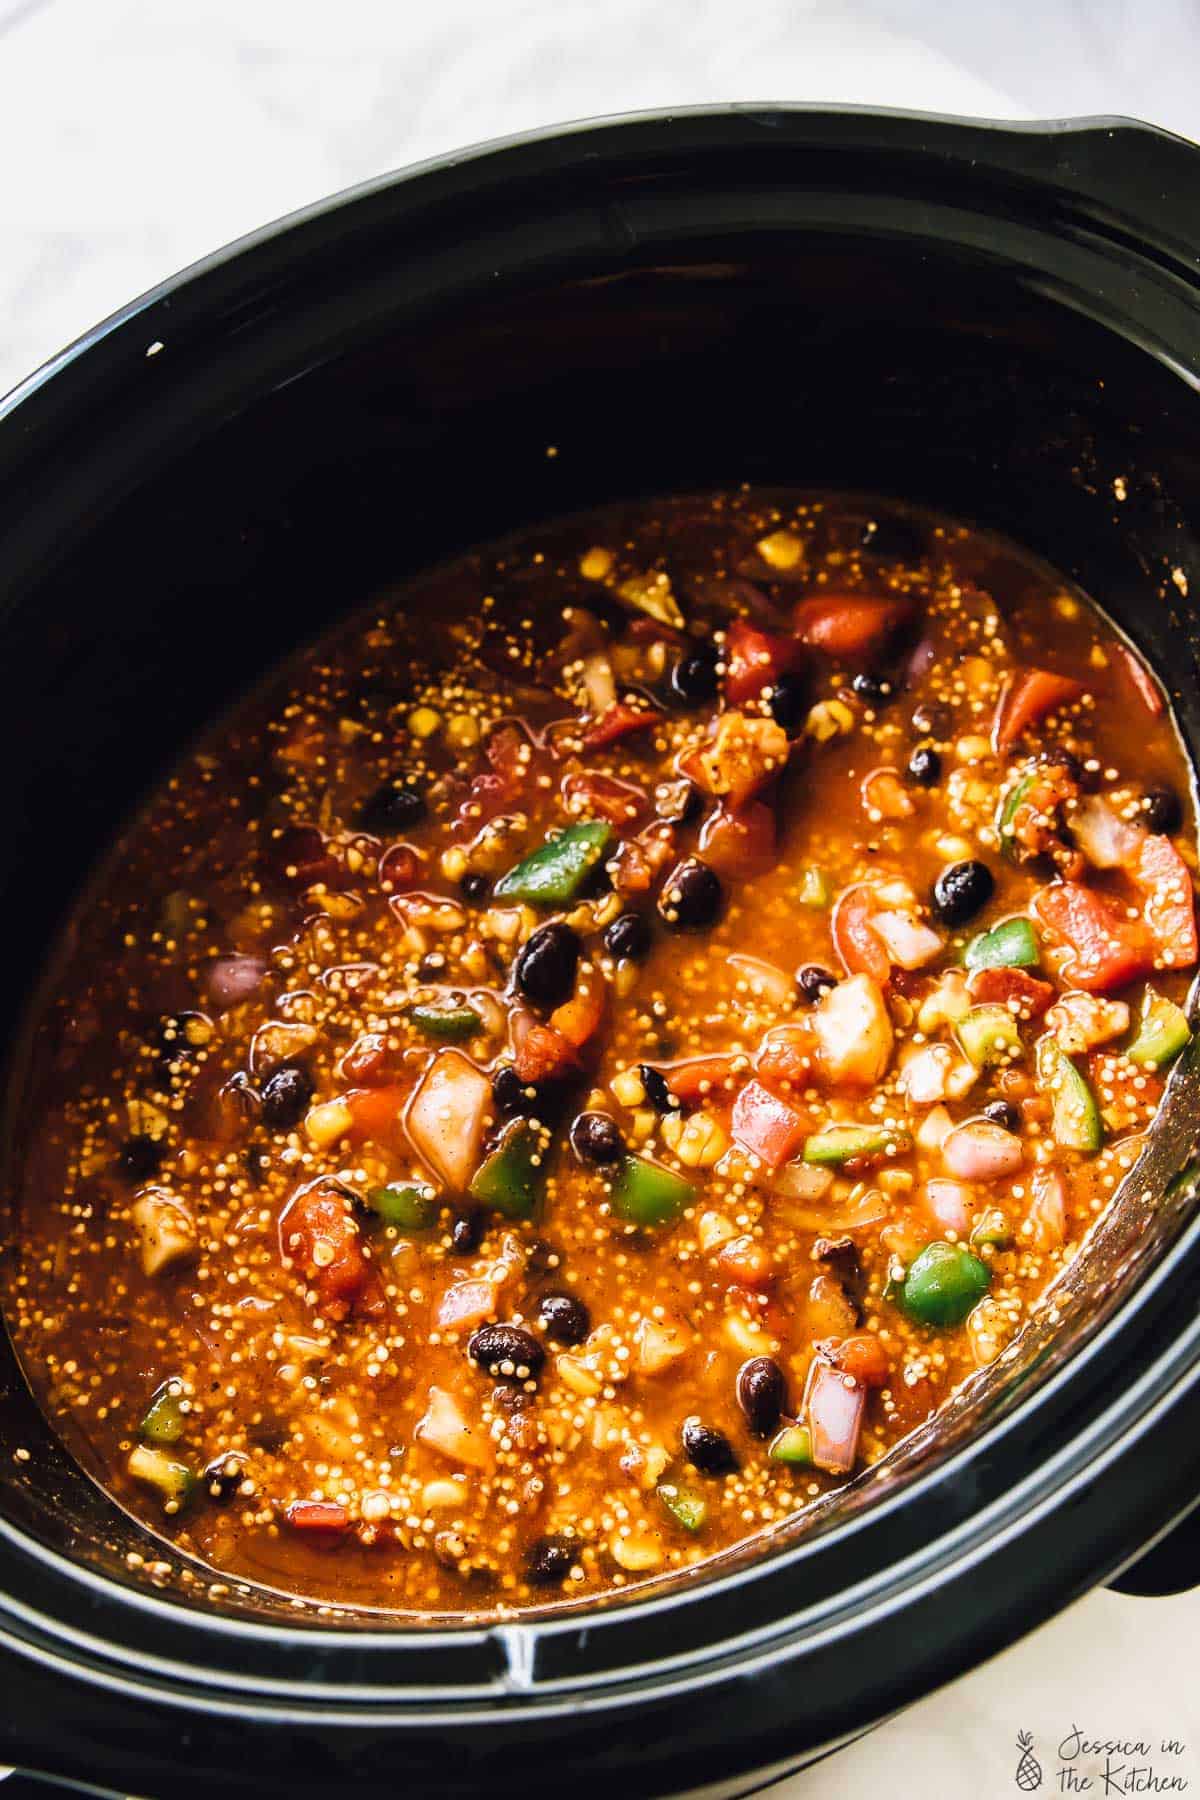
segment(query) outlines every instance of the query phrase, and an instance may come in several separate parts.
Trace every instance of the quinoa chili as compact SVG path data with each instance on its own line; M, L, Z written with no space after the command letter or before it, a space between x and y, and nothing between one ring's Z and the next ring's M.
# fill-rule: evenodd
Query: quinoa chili
M34 1035L5 1306L29 1379L70 1448L124 1505L222 1573L324 1600L403 1611L486 1612L599 1594L690 1566L774 1526L875 1462L1008 1344L1130 1168L1190 1028L1182 1005L1197 956L1189 774L1158 685L1079 593L1008 545L945 520L847 499L740 492L610 509L483 550L410 584L294 664L185 760L127 835L77 916Z

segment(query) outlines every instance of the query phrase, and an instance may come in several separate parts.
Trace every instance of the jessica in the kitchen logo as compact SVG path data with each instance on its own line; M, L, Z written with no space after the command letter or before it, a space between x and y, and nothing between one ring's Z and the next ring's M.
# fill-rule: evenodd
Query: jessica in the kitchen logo
M1040 1757L1031 1732L1019 1731L1016 1741L1018 1757L1014 1774L1015 1787L1022 1793L1033 1794L1045 1789L1062 1794L1089 1794L1098 1797L1187 1792L1192 1784L1181 1760L1188 1754L1185 1742L1169 1736L1159 1740L1092 1737L1073 1724L1070 1730L1059 1742L1052 1756Z

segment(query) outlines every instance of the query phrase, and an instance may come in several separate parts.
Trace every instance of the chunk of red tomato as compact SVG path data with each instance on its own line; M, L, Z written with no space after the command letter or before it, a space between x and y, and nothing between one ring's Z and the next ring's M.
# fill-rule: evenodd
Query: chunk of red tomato
M883 646L899 627L910 619L916 605L910 596L874 597L848 593L811 596L796 607L792 619L803 642L831 656L861 658Z
M876 909L875 895L867 885L860 883L845 890L836 903L831 916L831 931L834 947L848 974L865 974L881 985L887 983L891 974L891 962L883 942L872 926L871 919Z
M345 1319L352 1311L367 1317L379 1316L386 1304L379 1274L365 1254L364 1246L347 1197L329 1183L319 1183L294 1195L279 1219L279 1244L282 1257L300 1269L306 1282L316 1288L321 1314L335 1323Z
M764 687L774 684L782 674L794 671L803 657L804 647L797 638L768 632L739 619L730 624L727 634L724 691L727 700L733 707L758 696Z
M806 1136L808 1127L803 1115L756 1080L752 1080L738 1094L732 1110L731 1127L733 1137L742 1147L757 1157L769 1171L776 1169L794 1154Z
M1103 894L1076 882L1058 882L1037 892L1031 905L1035 916L1050 939L1072 952L1061 968L1064 981L1088 991L1110 991L1147 974L1154 968L1154 945L1142 921L1128 919L1122 910Z

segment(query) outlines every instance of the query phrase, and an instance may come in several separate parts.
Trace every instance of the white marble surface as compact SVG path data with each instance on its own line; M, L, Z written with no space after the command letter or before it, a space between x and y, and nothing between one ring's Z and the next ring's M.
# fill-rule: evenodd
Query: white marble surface
M334 189L441 150L551 121L639 108L728 100L833 100L1013 117L1120 112L1200 137L1196 75L1200 27L1195 0L1012 0L1005 6L918 0L443 0L419 8L409 0L174 0L0 0L0 392L124 300L230 238ZM1075 1726L1093 1738L1183 1739L1184 1752L1152 1755L1155 1774L1200 1786L1200 1709L1195 1680L1200 1600L1140 1601L1097 1593L999 1659L939 1692L841 1754L777 1790L798 1800L840 1800L847 1795L998 1797L1016 1792L1017 1731L1032 1731L1047 1793L1065 1791L1054 1750ZM1074 1763L1093 1797L1106 1791L1095 1757Z

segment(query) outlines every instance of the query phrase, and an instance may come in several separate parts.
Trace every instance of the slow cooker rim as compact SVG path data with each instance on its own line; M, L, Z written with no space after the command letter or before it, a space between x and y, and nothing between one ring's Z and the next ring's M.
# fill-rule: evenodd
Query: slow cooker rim
M764 105L751 108L689 108L668 117L653 112L546 129L444 157L361 184L276 222L199 261L112 315L16 388L0 406L0 418L8 418L37 391L72 368L124 326L199 279L233 266L249 253L270 245L302 225L323 222L353 203L447 170L470 169L503 153L634 128L747 118L770 113L811 124L855 118L919 125L925 129L954 128L1000 137L1008 133L1039 141L1054 132L1066 137L1090 131L1134 132L1180 144L1184 141L1135 121L1088 119L1049 124L986 122L872 108L837 109ZM394 1648L399 1641L423 1648L435 1643L462 1644L469 1633L485 1638L497 1631L534 1631L548 1635L634 1622L652 1605L689 1603L711 1593L736 1589L778 1567L783 1558L800 1560L814 1545L798 1545L700 1585L585 1615L574 1613L541 1619L505 1621L502 1626L467 1625L441 1630L342 1632L323 1626L290 1627L208 1615L79 1567L0 1520L0 1532L25 1552L52 1558L65 1578L94 1582L105 1597L164 1612L174 1626L183 1621L276 1643L283 1639L334 1646ZM1035 1404L1047 1400L1108 1340L1108 1333L1130 1320L1130 1305L1124 1306L1034 1394L1025 1397L1010 1416L954 1456L955 1467ZM1196 1228L1180 1237L1147 1273L1132 1300L1146 1301L1153 1276L1157 1287L1196 1245ZM912 1498L938 1471L926 1469L901 1491L879 1498L864 1517L868 1521ZM864 1522L856 1518L841 1528L848 1533ZM1166 1405L1173 1389L1159 1397Z

